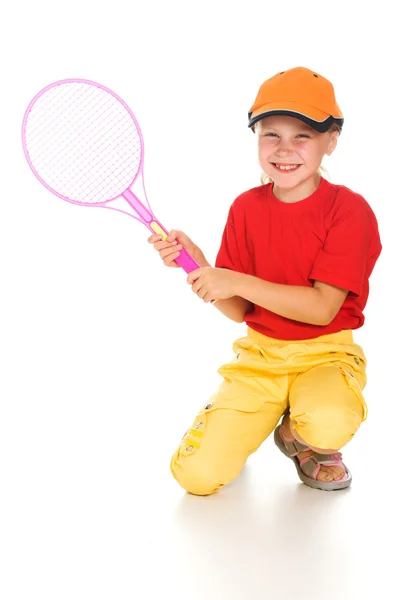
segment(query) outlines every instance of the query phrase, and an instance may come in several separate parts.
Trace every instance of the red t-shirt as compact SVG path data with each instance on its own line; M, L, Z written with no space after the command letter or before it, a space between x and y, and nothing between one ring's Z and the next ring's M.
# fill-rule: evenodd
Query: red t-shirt
M225 268L254 276L267 281L281 284L312 287L315 279L350 291L339 312L328 326L319 326L288 319L256 305L253 311L245 315L245 322L251 328L270 337L287 340L308 339L346 329L357 329L363 325L365 319L363 312L369 293L369 278L382 249L376 217L365 199L345 186L332 184L322 177L319 186L315 192L303 200L293 203L282 202L273 195L271 183L248 190L236 198L231 206L215 265L220 268Z

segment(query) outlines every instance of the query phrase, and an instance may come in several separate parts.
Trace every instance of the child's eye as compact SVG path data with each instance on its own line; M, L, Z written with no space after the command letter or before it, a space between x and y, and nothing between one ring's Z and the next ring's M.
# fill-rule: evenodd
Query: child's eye
M271 136L275 136L278 134L272 133L268 133L263 135L266 137ZM298 134L298 137L304 137L309 138L310 136L306 134Z

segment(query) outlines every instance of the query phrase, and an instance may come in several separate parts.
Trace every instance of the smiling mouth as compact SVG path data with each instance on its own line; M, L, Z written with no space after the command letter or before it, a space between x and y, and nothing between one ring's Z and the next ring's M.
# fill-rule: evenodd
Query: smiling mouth
M291 173L298 170L300 168L301 164L287 164L271 163L274 167L277 170L283 173Z

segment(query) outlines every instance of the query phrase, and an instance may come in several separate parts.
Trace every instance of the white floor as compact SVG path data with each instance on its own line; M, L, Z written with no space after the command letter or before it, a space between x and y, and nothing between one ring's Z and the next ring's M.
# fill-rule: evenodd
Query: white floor
M298 481L294 466L275 447L271 437L248 462L239 479L212 497L198 497L185 494L168 473L170 434L161 426L168 407L160 408L160 417L153 420L154 430L134 426L131 418L123 420L118 402L112 412L102 404L96 411L83 401L80 410L74 401L67 411L59 405L45 417L40 399L24 417L12 411L6 416L13 429L13 439L4 444L1 460L0 533L0 597L4 600L40 599L45 600L126 600L131 599L150 600L170 596L178 600L226 600L290 599L326 600L391 597L398 586L398 498L393 480L393 455L384 457L383 415L367 422L343 455L354 477L353 486L345 492L326 493L309 489ZM151 417L150 410L144 407L141 416Z

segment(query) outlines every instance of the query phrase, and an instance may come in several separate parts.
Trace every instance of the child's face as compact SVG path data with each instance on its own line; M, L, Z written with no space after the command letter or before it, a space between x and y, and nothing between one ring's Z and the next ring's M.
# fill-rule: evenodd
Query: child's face
M330 155L336 147L338 133L320 133L307 125L300 120L289 116L271 116L261 120L256 130L258 134L258 151L260 166L273 180L279 188L291 189L311 177L316 176L319 167L325 154ZM281 170L273 165L277 163L283 165L301 165L294 170Z

